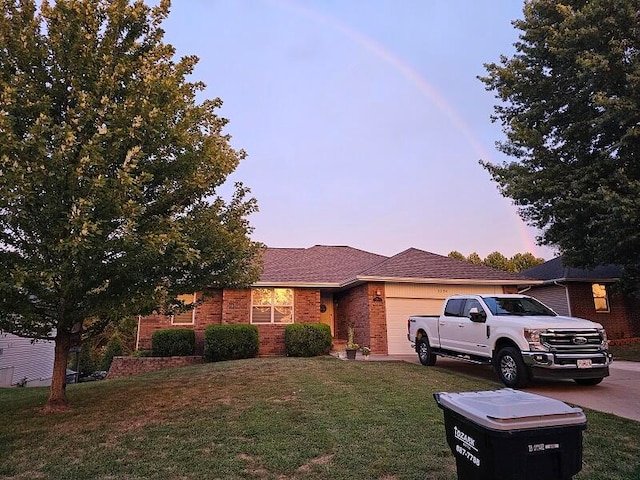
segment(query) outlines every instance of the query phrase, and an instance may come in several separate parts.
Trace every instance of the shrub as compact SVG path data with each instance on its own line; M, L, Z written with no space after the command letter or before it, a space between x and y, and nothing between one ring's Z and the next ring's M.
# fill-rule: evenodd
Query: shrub
M115 356L122 356L124 352L123 346L121 340L117 334L111 338L107 344L105 352L102 359L101 366L101 371L109 371L112 361Z
M153 352L150 350L144 350L138 349L134 351L133 351L132 355L134 358L151 357L153 356Z
M204 356L207 361L218 361L248 358L252 358L258 355L259 347L258 330L255 325L211 325L205 331L205 339Z
M323 355L327 354L331 347L331 331L329 325L318 323L314 323L304 324L301 323L297 324L291 324L286 327L285 332L285 346L287 356L300 357L309 357Z
M167 329L155 331L152 336L152 354L157 357L180 356L189 356L194 354L195 348L195 331L190 329Z

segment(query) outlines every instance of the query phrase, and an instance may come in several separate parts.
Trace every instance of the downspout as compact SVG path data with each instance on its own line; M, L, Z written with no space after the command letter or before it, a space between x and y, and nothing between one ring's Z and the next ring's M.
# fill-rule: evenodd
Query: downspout
M140 325L142 316L140 314L138 317L138 325L136 337L136 350L139 350L140 329Z

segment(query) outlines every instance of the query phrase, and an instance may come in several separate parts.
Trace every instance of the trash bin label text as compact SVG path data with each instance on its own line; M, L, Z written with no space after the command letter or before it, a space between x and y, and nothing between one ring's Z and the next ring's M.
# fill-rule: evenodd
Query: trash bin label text
M475 439L462 431L456 426L454 426L454 434L456 439L462 443L462 445L456 445L455 449L458 454L464 458L465 458L477 466L480 466L480 460L473 452L478 452Z
M556 443L550 444L546 444L543 443L539 444L530 444L528 445L528 449L529 453L546 451L547 450L559 449L560 445Z
M475 445L475 439L472 437L466 434L462 431L456 426L454 426L454 430L455 438L461 441L466 447L474 450L477 451L477 449Z

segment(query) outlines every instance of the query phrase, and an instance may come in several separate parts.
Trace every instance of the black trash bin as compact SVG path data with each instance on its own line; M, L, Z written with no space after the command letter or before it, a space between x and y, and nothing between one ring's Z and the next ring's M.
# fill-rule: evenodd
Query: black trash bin
M581 409L572 407L560 401L534 394L510 389L501 389L493 391L450 393L443 392L434 394L435 400L443 410L447 442L456 459L458 480L569 480L582 469L582 433L586 426L586 417Z

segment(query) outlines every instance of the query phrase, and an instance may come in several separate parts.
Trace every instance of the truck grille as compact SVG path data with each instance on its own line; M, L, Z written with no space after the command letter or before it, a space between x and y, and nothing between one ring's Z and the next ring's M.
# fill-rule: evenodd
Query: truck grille
M570 353L587 352L598 352L602 347L603 339L600 333L596 330L552 330L550 329L541 335L541 342L553 351Z

